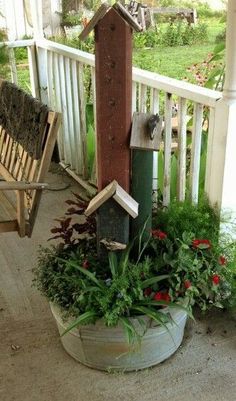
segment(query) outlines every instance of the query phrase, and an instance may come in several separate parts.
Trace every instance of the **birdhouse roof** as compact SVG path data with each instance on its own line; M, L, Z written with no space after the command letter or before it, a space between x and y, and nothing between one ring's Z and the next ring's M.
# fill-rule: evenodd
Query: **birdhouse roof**
M109 199L112 198L129 214L135 219L138 215L138 203L120 186L116 180L114 180L94 197L90 202L86 210L85 211L85 215L88 216L97 210L103 204Z
M95 27L97 24L105 15L111 8L114 8L120 15L132 28L138 32L142 31L142 29L141 25L136 22L136 21L126 9L120 2L116 2L112 7L108 4L107 3L103 3L83 30L80 34L79 37L80 40L84 40Z

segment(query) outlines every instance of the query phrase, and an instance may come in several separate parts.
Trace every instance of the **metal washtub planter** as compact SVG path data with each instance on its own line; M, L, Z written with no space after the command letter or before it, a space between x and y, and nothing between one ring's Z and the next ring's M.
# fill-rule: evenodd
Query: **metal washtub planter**
M172 355L179 347L182 342L187 315L186 312L180 309L171 309L165 308L171 315L175 323L167 323L169 331L163 327L158 325L147 329L146 333L142 339L141 344L129 345L124 334L123 327L119 325L115 327L106 327L100 320L93 324L81 326L72 330L65 335L61 337L62 344L66 351L75 359L87 366L100 370L135 371L153 366L163 361ZM58 327L59 333L62 334L68 326L68 321L66 322L62 319L62 315L59 308L54 304L50 304L51 310ZM141 326L136 318L130 318L137 328Z

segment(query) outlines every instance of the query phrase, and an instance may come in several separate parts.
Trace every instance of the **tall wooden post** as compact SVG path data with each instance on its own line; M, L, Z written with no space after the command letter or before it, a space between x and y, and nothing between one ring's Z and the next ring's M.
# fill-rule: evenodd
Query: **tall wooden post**
M131 124L132 82L132 30L130 26L113 7L111 8L95 27L96 80L97 130L97 157L98 191L102 190L108 184L115 179L128 193L130 185L130 150L129 145Z

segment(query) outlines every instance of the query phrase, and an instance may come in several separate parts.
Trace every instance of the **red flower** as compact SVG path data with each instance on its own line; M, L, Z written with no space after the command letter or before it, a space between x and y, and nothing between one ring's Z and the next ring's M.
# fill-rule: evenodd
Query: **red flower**
M227 260L224 256L220 256L218 262L220 265L226 265L227 264Z
M144 296L146 296L146 297L151 295L152 291L153 290L149 287L150 288L146 288L144 291Z
M88 269L89 267L89 262L86 258L83 262L82 266L84 269Z
M185 280L184 283L184 287L187 289L191 287L192 286L192 282L191 284L190 280Z
M211 247L211 242L207 239L194 239L192 242L192 246L195 248L206 249Z
M171 301L171 297L170 297L169 293L163 293L162 298L164 301L169 302Z
M152 236L155 238L162 240L166 238L167 238L167 234L158 229L154 229L156 230L152 230Z
M153 298L155 301L159 301L162 300L162 292L158 292L156 293L155 293Z
M212 277L212 281L214 285L218 285L220 281L220 276L216 274L215 273Z
M172 299L171 298L169 294L170 293L164 292L157 292L156 294L155 292L153 299L156 301L164 301L168 302Z

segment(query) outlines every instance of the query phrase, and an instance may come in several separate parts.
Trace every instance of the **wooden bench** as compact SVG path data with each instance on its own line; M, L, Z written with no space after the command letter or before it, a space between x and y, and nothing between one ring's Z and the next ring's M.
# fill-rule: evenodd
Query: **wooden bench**
M18 143L12 137L10 132L6 132L0 124L0 220L0 233L6 232L17 231L20 237L26 236L31 237L33 228L36 218L43 189L48 185L44 183L45 176L48 171L61 120L60 113L49 111L47 115L47 120L43 129L43 150L40 159L36 160ZM1 87L3 80L0 80L0 87Z

